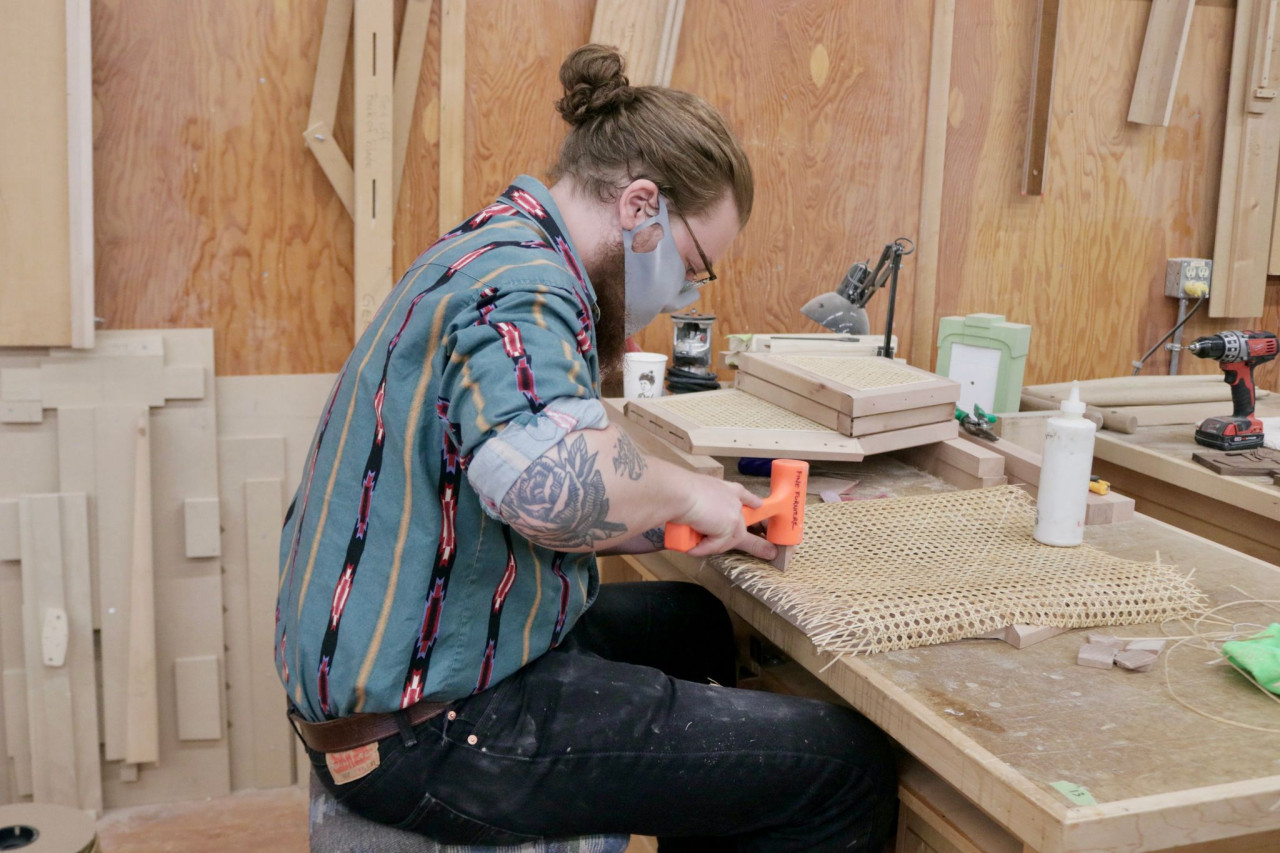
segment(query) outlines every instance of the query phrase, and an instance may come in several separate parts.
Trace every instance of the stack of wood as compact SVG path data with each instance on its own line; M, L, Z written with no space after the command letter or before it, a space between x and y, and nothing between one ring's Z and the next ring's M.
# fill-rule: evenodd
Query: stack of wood
M1132 434L1139 427L1201 423L1206 417L1231 414L1232 408L1230 386L1225 383L1221 374L1209 375L1118 377L1080 381L1080 399L1087 404L1086 415L1102 428ZM1057 410L1070 393L1071 382L1024 387L1020 407L1025 411ZM1266 397L1270 392L1258 389L1258 399Z
M737 456L790 456L795 458L857 461L872 455L956 438L955 404L961 391L958 382L888 359L813 353L740 353L736 388L647 400L631 400L626 405L626 418L688 453Z

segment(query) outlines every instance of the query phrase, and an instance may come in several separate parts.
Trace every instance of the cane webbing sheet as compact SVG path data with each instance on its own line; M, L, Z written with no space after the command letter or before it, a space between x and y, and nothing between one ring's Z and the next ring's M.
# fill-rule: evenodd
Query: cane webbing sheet
M1206 597L1173 567L1118 559L1089 546L1059 548L1039 544L1031 537L1036 512L1032 499L1018 487L1006 486L912 497L811 505L806 508L804 537L785 572L741 553L711 557L711 563L806 633L820 651L842 654L872 653L941 643L976 636L1014 624L1078 627L1156 622L1202 610Z
M865 390L911 384L936 380L936 376L928 375L883 358L853 358L842 356L800 355L783 354L772 357L777 361L790 364L852 389Z
M815 430L829 432L829 428L767 401L737 389L725 389L702 394L695 393L654 399L646 401L651 406L656 405L692 421L703 427L769 430Z

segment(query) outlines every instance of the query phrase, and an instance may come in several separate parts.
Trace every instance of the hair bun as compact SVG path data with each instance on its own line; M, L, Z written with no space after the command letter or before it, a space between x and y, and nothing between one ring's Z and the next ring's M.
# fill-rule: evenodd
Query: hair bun
M597 44L587 44L573 51L562 64L559 75L565 94L556 104L556 108L565 121L575 127L600 114L612 111L634 100L635 92L624 73L623 59L617 49Z

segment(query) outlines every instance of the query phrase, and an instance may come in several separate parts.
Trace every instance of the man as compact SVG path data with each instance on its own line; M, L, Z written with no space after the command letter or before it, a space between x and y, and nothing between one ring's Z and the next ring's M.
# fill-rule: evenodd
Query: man
M282 533L276 657L297 727L321 781L358 814L451 843L511 844L535 838L619 831L662 836L664 851L878 849L892 828L896 792L887 740L864 719L844 709L790 697L734 690L734 655L727 613L707 592L691 584L598 585L595 553L654 551L670 521L689 525L705 536L692 555L739 549L770 560L775 546L745 529L741 508L760 504L747 490L647 457L607 419L599 400L601 373L618 369L623 339L660 314L688 306L751 213L751 170L737 140L710 106L685 92L627 85L617 51L590 44L569 56L560 72L566 95L556 106L571 125L551 188L520 177L493 203L446 235L412 265L362 336L337 379Z

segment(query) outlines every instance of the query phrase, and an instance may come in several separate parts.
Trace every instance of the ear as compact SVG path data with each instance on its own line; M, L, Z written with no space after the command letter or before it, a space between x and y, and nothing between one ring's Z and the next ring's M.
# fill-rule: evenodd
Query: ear
M657 185L649 179L638 179L631 182L620 194L617 204L621 227L626 230L632 230L641 222L657 213L659 193Z

